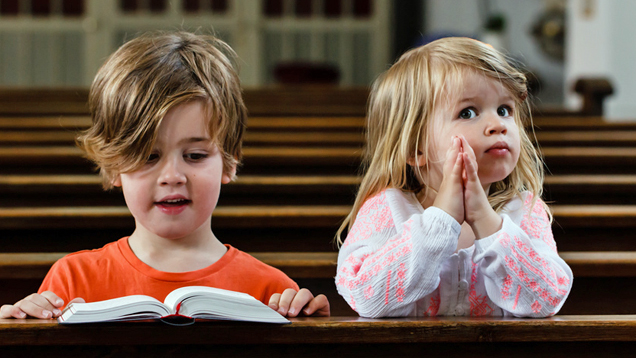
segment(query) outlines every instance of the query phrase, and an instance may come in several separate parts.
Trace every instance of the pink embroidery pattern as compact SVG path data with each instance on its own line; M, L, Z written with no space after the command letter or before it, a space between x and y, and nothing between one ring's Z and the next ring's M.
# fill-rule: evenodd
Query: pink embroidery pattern
M393 271L389 270L387 276L387 280L385 292L385 305L388 305L389 303L390 284L390 281L392 272Z
M535 203L535 204L530 211L530 207L532 204L533 194L528 194L524 202L524 207L526 214L522 220L520 226L522 230L532 237L540 239L548 245L553 251L557 252L556 242L555 242L547 214L540 200Z
M395 296L398 302L403 302L404 294L405 294L404 287L404 280L406 276L406 268L404 263L401 263L398 270L397 274L398 278L398 282Z
M518 264L536 276L550 288L560 296L565 296L568 291L557 286L561 286L569 284L569 280L566 276L558 279L554 271L546 261L542 258L531 248L526 245L516 236L512 238L503 232L502 246L508 248L512 257L508 256L504 257L505 264L508 269L515 274L522 283L533 292L537 293L542 300L552 306L557 306L561 301L562 297L553 297L548 290L543 288L539 283L529 277L527 273ZM517 304L521 288L519 285L513 309L515 309ZM527 257L531 259L532 263L525 258Z
M342 247L345 247L355 242L369 238L373 233L380 232L385 229L394 227L393 219L390 210L390 208L386 202L386 194L384 190L378 194L368 199L362 206L357 214L355 222Z
M507 275L504 280L503 283L503 285L501 293L502 299L505 300L509 298L510 294L510 289L512 285L512 279L510 275Z
M517 291L513 305L512 310L516 309L519 300L521 289L521 285L517 286Z
M341 276L338 280L338 284L346 287L351 290L367 283L371 278L375 276L385 268L390 265L403 256L411 252L412 248L412 244L403 245L410 241L410 237L399 237L389 242L383 249L376 253L370 258L367 256L357 271L352 271L345 266L340 268L339 273Z
M427 311L425 311L423 315L426 316L436 316L439 311L441 300L439 291L436 291L434 295L430 298L430 303L428 308Z
M371 298L373 296L374 292L373 288L370 284L364 291L364 295L367 300Z
M510 238L506 233L502 233L505 237L502 241L503 247L509 247L513 257L529 271L538 276L560 295L566 295L567 291L556 287L559 281L556 274L548 262L541 257L531 248L526 245L522 240L517 237L513 237L514 245L510 245ZM568 285L570 280L566 277L562 277L560 281ZM524 254L532 259L533 263L529 262L522 254ZM514 263L507 255L505 261L509 260ZM542 269L538 268L537 265L541 267ZM524 272L522 275L527 276ZM549 274L548 278L545 273Z
M542 307L541 304L537 301L535 301L531 306L532 311L535 313L541 312L540 311Z
M478 265L475 263L472 264L471 282L469 295L470 311L470 316L480 316L493 315L494 309L488 304L489 300L487 295L477 295L476 290L475 284L477 280L477 271Z

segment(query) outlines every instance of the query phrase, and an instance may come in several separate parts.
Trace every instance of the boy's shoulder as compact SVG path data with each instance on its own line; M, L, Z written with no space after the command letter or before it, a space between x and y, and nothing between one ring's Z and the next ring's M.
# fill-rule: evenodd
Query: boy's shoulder
M250 254L227 245L229 248L235 252L232 260L231 271L233 275L244 277L248 277L252 281L258 281L264 283L268 282L274 284L295 285L294 281L286 275L283 271L264 262L255 257Z
M258 259L250 254L230 246L230 248L236 252L233 261L233 266L239 266L241 270L247 271L251 274L256 275L261 275L268 276L274 273L279 273L283 275L285 274L278 269Z
M103 265L110 265L114 261L120 261L123 257L119 248L122 242L126 244L126 237L114 242L111 242L100 248L83 250L67 254L55 262L54 266L59 270L60 269L76 270L89 271L100 270Z

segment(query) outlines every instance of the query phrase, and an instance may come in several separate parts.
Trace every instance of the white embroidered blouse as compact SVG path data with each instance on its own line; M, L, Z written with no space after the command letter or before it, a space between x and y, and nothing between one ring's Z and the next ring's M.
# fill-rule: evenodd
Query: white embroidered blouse
M500 214L503 219L502 229L488 237L476 240L474 245L456 252L461 225L441 209L431 207L424 210L414 194L388 188L364 203L339 253L336 283L338 291L355 311L365 317L429 316L440 315L545 317L556 314L562 306L571 289L573 277L571 269L558 255L547 214L539 201L532 207L532 194L527 192L506 204Z

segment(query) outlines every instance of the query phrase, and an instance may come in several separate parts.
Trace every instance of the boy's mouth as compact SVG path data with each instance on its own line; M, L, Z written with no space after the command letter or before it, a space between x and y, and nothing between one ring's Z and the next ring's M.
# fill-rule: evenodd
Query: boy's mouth
M187 208L192 201L184 196L176 194L178 195L172 195L166 196L155 202L154 205L161 211L166 214L175 215L180 213Z
M171 199L155 202L155 205L159 205L169 207L173 207L185 205L189 204L192 201L187 199L181 198L177 199Z

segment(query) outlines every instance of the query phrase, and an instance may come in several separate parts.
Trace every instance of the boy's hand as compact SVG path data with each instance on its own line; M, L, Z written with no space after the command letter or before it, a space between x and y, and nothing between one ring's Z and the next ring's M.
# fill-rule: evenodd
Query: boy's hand
M486 194L478 176L478 166L474 152L466 141L462 136L464 171L462 175L464 183L464 198L465 220L471 227L477 239L483 238L491 235L499 230L502 224L502 218L494 211L490 205Z
M433 205L434 206L443 210L450 215L459 223L463 223L465 219L464 214L464 209L462 173L464 165L464 161L462 153L462 141L457 137L453 137L451 141L451 145L448 150L445 162L443 168L443 179Z
M278 293L272 295L269 302L269 307L275 310L283 316L290 317L295 317L301 314L308 316L330 316L330 306L327 297L321 294L315 297L313 295L308 289L304 288L298 291L291 289L286 289L282 294Z
M64 301L54 293L49 291L46 291L41 294L34 293L19 301L13 305L3 305L0 309L0 318L25 318L28 316L43 319L57 318L62 314L61 309L64 305ZM68 303L79 302L84 302L83 298L77 298Z

